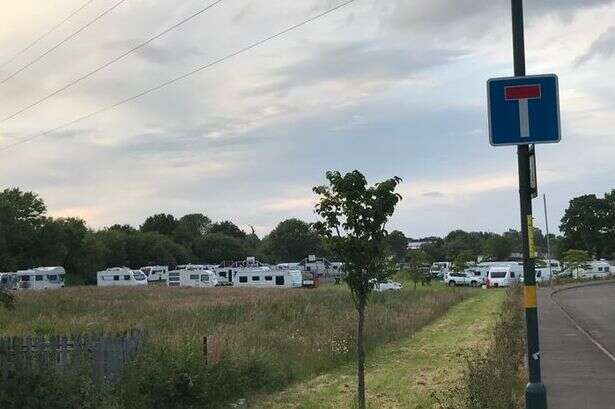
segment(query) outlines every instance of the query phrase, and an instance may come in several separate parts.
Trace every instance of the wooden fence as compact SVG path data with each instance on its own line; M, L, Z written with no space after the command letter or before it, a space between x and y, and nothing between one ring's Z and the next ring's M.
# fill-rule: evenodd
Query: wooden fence
M98 381L103 380L113 381L117 379L124 365L136 356L142 346L143 336L142 331L132 331L117 335L83 335L77 336L23 337L0 338L0 381L5 382L12 377L17 370L34 370L45 366L49 366L61 371L68 371L78 366L88 365L92 372L93 377Z

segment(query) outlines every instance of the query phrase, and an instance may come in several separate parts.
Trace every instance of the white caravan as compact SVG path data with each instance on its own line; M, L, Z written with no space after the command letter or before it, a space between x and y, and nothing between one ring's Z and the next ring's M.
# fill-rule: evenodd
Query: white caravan
M605 278L611 275L611 266L607 261L603 260L599 260L595 261L592 261L587 264L586 268L578 270L576 273L576 278Z
M148 282L166 282L168 278L168 273L169 271L168 266L147 266L139 269L146 275Z
M147 285L148 283L146 275L140 270L134 270L124 267L115 267L113 268L109 268L105 270L97 272L97 285L101 287L114 286L118 286L133 287Z
M259 267L239 272L233 277L233 286L242 287L261 287L284 288L301 288L303 285L303 279L301 271L297 270L275 270L268 267Z
M17 289L22 290L39 290L56 289L64 287L64 283L65 271L63 267L38 267L33 269L17 271L16 274L17 280Z
M192 265L187 268L169 271L168 276L167 285L170 287L181 287L204 288L214 287L219 285L218 276L212 271L198 266Z
M502 266L495 266L490 268L488 274L486 283L488 288L507 287L512 285L520 281L520 279L523 275L523 267L517 263L516 265Z

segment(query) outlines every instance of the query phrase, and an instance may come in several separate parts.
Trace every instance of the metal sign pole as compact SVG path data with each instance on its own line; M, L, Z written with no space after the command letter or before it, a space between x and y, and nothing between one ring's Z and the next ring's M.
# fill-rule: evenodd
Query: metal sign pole
M550 238L548 215L547 204L546 194L543 194L544 212L545 216L546 236L547 254L548 260L549 266L548 264L549 270L548 268L550 280L550 288L553 288L554 279L553 275L551 259L551 255Z
M534 254L529 253L535 246L529 241L533 231L533 226L531 194L529 145L518 145L519 186L521 223L523 250L524 280L524 293L527 333L527 345L529 376L529 383L526 388L526 409L546 409L547 405L546 398L546 390L541 381L541 374L538 329L537 300ZM514 65L515 77L526 76L525 61L523 0L511 0L512 8L512 18Z

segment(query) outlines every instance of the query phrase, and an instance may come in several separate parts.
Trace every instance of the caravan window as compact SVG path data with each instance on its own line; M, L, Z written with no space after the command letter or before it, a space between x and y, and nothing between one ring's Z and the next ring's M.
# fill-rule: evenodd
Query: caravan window
M201 275L201 281L204 282L209 282L210 280L209 275L205 274L203 275Z
M265 280L268 281L272 281L273 279L273 277L271 276L265 276Z
M114 281L119 281L120 279L119 275L114 275L113 278Z
M124 275L123 277L124 281L129 281L131 277L130 275Z
M56 275L47 275L47 279L50 281L56 281L58 278L58 276Z
M239 282L242 283L247 283L248 281L248 277L246 276L240 276L239 278Z
M226 278L226 272L219 272L219 277L223 277Z
M506 277L506 273L504 272L491 272L490 274L491 278L504 278Z
M260 276L252 276L252 281L260 281Z
M30 281L30 276L26 276L28 275L24 276L21 276L21 281Z
M510 276L511 278L515 278L515 273L514 272L510 272Z
M598 271L601 272L603 271L603 268L602 267L598 267Z
M199 275L197 274L191 274L189 277L190 280L197 280L198 282L199 278Z
M36 281L43 281L44 277L43 275L36 275L35 278Z

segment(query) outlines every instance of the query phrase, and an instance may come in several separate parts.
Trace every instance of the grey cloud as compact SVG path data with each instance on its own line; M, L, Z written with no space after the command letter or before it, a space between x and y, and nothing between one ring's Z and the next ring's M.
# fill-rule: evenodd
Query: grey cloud
M508 21L510 12L510 2L487 0L431 0L429 2L409 0L396 0L383 7L382 12L384 16L381 23L386 27L399 30L428 33L437 36L445 36L453 34L463 37L479 37L485 35L490 29ZM547 14L555 14L562 18L569 19L579 10L613 3L613 0L539 0L532 2L526 2L525 7L526 19L530 22Z
M607 31L603 33L592 43L587 51L575 59L574 65L577 67L587 62L593 58L609 58L615 55L615 26L611 26Z
M443 193L438 191L433 191L431 192L427 192L422 194L423 197L437 198L441 198L447 196Z
M251 91L259 93L269 91L287 90L296 85L309 85L325 81L345 80L382 81L386 82L408 78L426 69L442 65L463 56L466 52L441 49L419 50L414 48L390 46L386 48L371 42L356 42L348 44L340 44L332 46L322 44L320 48L308 58L297 63L281 68L274 72L273 76L281 79L266 87L260 87Z

